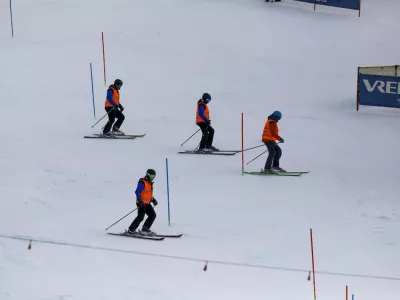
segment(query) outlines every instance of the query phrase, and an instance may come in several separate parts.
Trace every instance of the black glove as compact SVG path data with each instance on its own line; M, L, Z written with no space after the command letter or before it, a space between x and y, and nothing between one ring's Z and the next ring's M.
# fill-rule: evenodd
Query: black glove
M138 208L142 208L145 207L146 204L142 201L139 201L138 206Z
M284 143L284 139L282 137L279 141L280 143Z
M125 111L124 110L124 107L120 104L118 106L121 112Z
M155 205L153 206L157 206L158 204L158 202L154 197L151 202Z
M211 124L211 120L208 120L206 123L207 126L210 126Z

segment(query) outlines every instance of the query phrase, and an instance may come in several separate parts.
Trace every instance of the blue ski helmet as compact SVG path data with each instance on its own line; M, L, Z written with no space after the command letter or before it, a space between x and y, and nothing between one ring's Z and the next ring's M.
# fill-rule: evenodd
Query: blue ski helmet
M122 80L118 79L117 78L114 82L114 85L117 86L122 86L123 84Z
M208 93L204 93L202 96L202 100L206 102L207 103L211 101L211 95Z
M274 111L272 114L273 116L278 118L282 118L282 113L279 111Z

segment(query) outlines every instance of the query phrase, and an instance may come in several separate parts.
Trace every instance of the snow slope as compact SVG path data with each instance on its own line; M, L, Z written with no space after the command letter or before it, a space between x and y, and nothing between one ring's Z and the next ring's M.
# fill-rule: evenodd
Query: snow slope
M355 90L356 68L360 65L390 65L398 63L399 2L363 0L362 19L353 12L324 8L315 13L310 6L288 1L274 4L247 0L194 0L34 1L22 0L14 3L15 39L10 39L8 3L0 3L0 84L3 103L0 131L0 204L0 299L312 299L312 283L306 279L311 266L309 229L313 227L317 270L329 274L317 274L317 297L329 300L343 298L346 284L358 299L398 299L400 295L400 224L398 134L400 116L397 110L362 107L360 112L355 112ZM280 132L284 138L282 166L290 170L311 170L310 174L297 178L263 178L241 175L241 157L206 157L178 155L179 145L197 129L194 120L196 102L203 92L212 93L211 118L216 132L215 145L220 148L241 148L240 118L243 111L245 118L245 147L258 146L266 118L274 109L282 110ZM134 192L137 181L149 167L157 169L155 195L159 202L154 230L160 232L184 232L185 238L158 243L107 236L103 229L134 208ZM126 121L122 129L129 133L147 133L145 138L132 141L85 140L84 135L98 132L104 122L91 129L95 121L92 110L89 63L93 63L97 120L102 116L105 91L102 75L101 31L106 37L107 81L122 78L121 101L125 108ZM172 226L167 225L165 158L169 158ZM133 219L133 214L113 227L112 232L124 231ZM264 156L248 166L248 171L263 168ZM187 149L195 148L201 136L197 135L185 145ZM27 251L28 241L11 239L5 236L34 239L32 249ZM262 152L260 148L246 153L246 162ZM207 273L202 270L206 260L210 261Z

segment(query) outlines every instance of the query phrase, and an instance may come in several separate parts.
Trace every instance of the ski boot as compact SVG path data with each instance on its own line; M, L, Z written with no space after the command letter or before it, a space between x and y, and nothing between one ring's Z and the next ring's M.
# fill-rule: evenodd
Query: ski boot
M112 132L108 132L104 133L103 131L103 135L107 137L109 137L113 136L113 133Z
M208 146L207 148L209 151L216 152L221 151L219 149L211 145L212 146Z
M129 229L125 231L125 234L128 235L136 235L139 233L137 231L133 231Z
M157 234L149 229L150 228L145 227L144 226L140 232L139 230L139 235L148 236L156 236Z
M287 172L287 171L283 169L278 166L279 167L273 167L273 170L279 172Z
M195 152L204 153L208 153L212 151L208 148L200 148Z
M112 133L115 135L124 135L126 134L117 127L113 127Z
M278 172L273 169L269 168L267 169L262 169L260 173L263 174L277 174Z

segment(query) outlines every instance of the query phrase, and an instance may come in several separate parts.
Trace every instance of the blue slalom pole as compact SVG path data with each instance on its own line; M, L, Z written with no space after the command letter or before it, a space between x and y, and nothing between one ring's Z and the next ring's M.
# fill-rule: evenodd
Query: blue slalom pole
M352 294L352 300L354 300L354 294Z
M170 228L170 203L169 186L169 174L168 170L169 172L168 163L168 158L166 158L166 166L167 182L167 189L168 205L168 224Z
M93 106L94 114L94 118L96 119L95 105L94 94L93 78L92 71L92 63L90 63L90 69L91 79L92 95Z
M13 21L12 6L12 0L10 0L10 12L11 22L12 38L14 38L14 32Z

